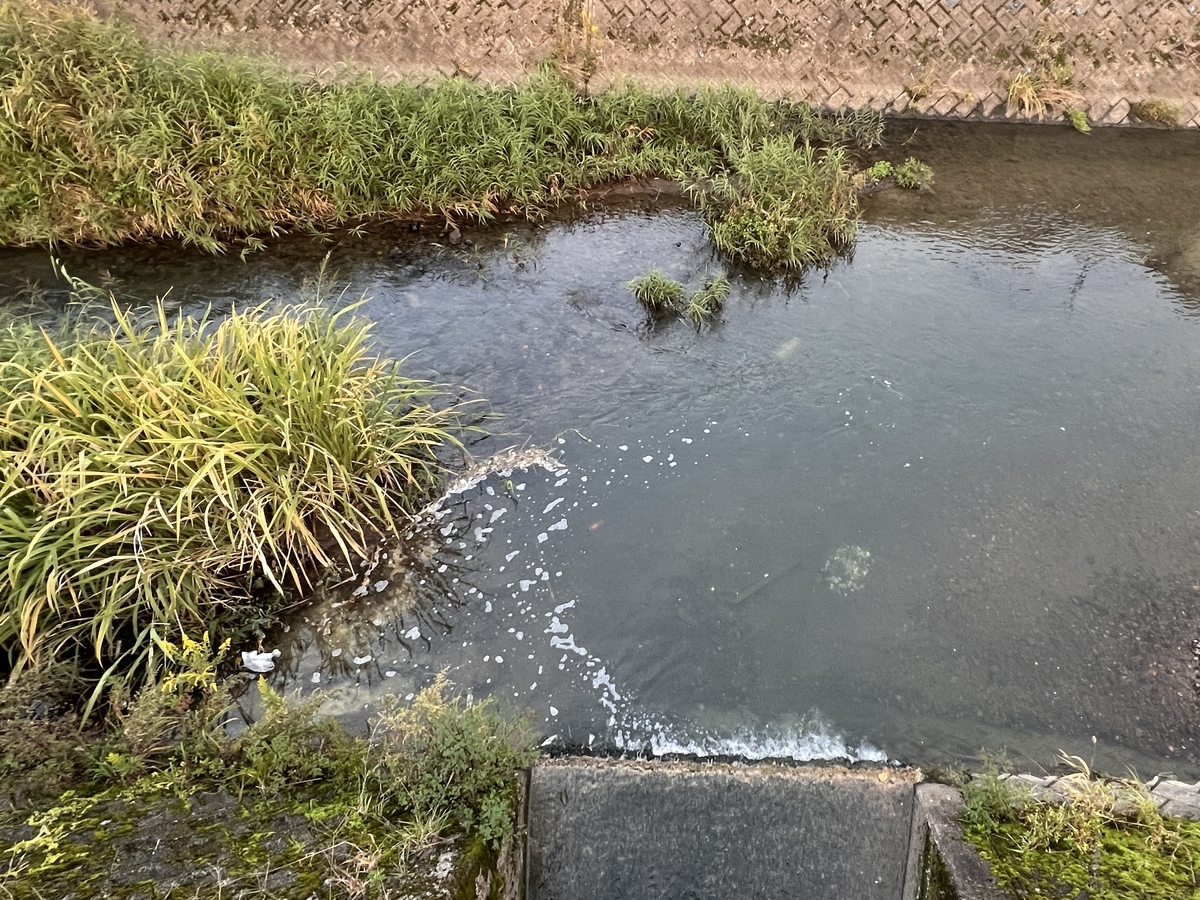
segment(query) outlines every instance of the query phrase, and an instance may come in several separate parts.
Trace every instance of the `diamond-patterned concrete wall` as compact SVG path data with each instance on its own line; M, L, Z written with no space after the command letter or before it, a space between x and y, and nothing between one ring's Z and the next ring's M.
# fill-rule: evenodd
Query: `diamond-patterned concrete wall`
M383 77L421 77L458 72L494 81L519 77L553 54L580 80L595 88L627 75L651 83L675 85L727 80L749 83L770 94L787 94L830 106L871 106L898 113L979 118L1025 118L1006 108L1006 80L1055 56L1072 64L1071 105L1086 110L1093 121L1115 124L1134 120L1129 105L1155 96L1181 109L1181 124L1200 126L1200 0L716 0L94 0L100 11L123 13L156 38L187 46L217 46L277 55L306 70L328 73L342 64L371 70Z

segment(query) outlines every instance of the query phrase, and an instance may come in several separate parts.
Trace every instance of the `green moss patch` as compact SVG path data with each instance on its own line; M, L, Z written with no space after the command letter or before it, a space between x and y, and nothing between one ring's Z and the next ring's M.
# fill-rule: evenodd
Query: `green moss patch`
M1162 816L1143 785L1133 780L1095 778L1082 761L1071 759L1081 764L1078 771L1055 782L1056 797L1039 800L1001 779L995 766L965 785L965 835L986 859L1001 886L1018 898L1087 898L1091 900L1183 900L1200 898L1200 823Z

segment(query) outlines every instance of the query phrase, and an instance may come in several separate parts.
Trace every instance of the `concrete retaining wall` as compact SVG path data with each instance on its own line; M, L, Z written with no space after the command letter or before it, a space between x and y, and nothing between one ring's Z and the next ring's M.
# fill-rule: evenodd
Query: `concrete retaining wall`
M1006 108L1006 82L1024 70L1039 71L1052 57L1070 64L1074 97L1066 101L1102 124L1135 123L1130 104L1162 97L1180 109L1180 124L1200 126L1200 0L809 0L92 0L102 12L120 11L156 38L187 46L216 46L278 55L309 71L334 71L344 63L389 78L461 73L497 81L519 77L553 54L582 83L600 87L627 76L663 86L729 80L750 84L769 94L794 96L825 106L869 106L896 113L968 118L1029 118Z

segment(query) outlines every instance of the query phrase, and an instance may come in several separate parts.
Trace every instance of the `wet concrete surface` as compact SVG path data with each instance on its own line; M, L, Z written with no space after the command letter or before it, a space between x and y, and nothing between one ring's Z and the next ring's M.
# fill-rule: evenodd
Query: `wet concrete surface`
M530 778L527 900L655 900L714 900L740 897L820 900L897 900L904 888L914 794L912 774L896 770L798 769L789 767L595 761L562 761L536 765Z

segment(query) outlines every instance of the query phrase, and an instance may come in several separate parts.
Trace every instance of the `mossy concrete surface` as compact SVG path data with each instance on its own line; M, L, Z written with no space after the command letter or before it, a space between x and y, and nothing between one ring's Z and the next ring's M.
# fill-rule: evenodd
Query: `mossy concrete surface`
M277 802L265 802L217 791L183 797L167 794L142 798L104 800L85 810L65 828L50 852L39 856L38 864L0 886L0 896L21 900L79 900L102 897L117 900L158 900L162 898L271 898L275 900L305 900L312 897L474 897L475 873L457 844L447 843L393 871L372 868L361 847L331 838L329 834L313 828L307 818ZM11 847L34 836L38 829L26 823L10 824L0 826L0 846Z

